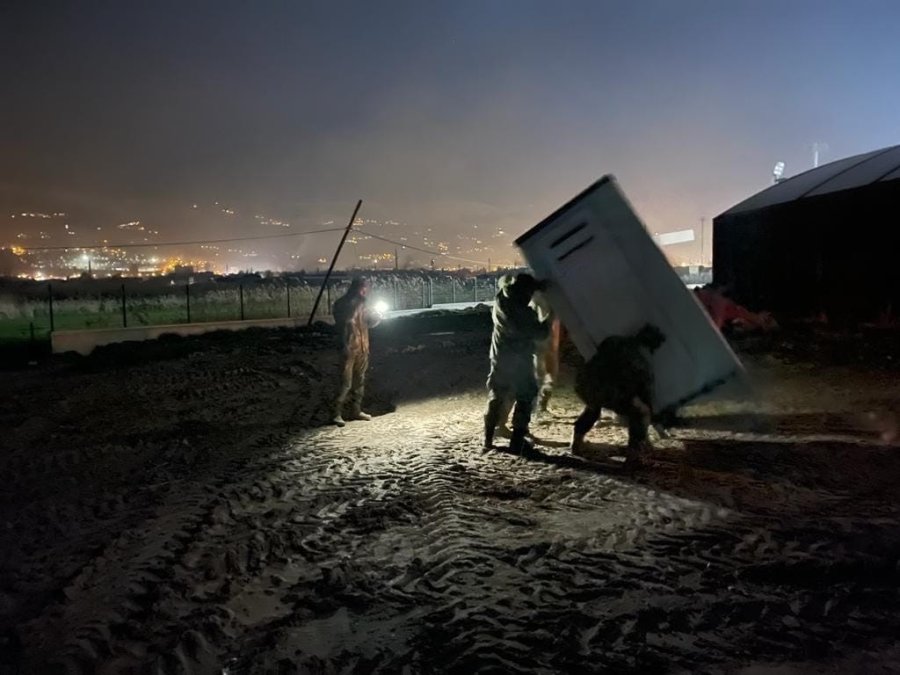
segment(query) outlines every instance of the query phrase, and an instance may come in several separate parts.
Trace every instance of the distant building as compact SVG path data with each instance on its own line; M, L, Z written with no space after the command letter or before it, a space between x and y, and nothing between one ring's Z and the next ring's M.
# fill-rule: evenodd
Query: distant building
M897 215L900 210L900 145L835 161L781 181L729 209L714 219L713 282L726 287L732 299L755 310L767 310L793 317L815 316L824 311L832 319L869 320L892 306L895 313L900 311L900 275L897 271L900 242Z
M190 265L175 265L172 272L173 275L179 277L186 277L190 276L194 274L194 266Z

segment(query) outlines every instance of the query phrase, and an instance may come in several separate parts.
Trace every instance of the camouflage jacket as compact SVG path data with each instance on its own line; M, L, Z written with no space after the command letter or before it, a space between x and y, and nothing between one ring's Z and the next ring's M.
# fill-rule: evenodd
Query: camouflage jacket
M341 346L346 353L369 353L369 328L377 325L378 321L368 312L365 298L359 295L346 294L334 302L333 312L336 328Z
M576 392L585 403L594 407L604 407L614 410L628 406L635 396L652 408L653 394L655 384L651 356L633 336L611 336L602 341L595 354L579 371L576 378Z
M507 358L532 362L539 343L548 338L550 326L548 321L541 321L534 307L517 303L511 299L502 291L496 295L493 310L493 329L490 353L492 365Z

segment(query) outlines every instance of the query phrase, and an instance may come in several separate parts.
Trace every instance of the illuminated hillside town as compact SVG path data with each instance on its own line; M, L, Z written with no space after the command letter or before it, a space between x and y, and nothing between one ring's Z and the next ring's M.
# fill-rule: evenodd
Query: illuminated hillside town
M104 277L156 277L183 270L223 275L245 272L314 272L328 266L335 236L322 238L336 228L333 219L304 227L256 213L238 237L221 236L231 242L204 242L182 243L162 234L160 230L137 219L111 226L72 225L66 212L22 212L7 216L18 228L14 240L0 245L0 275L37 280L70 278L79 276ZM491 271L516 268L522 265L512 243L513 235L499 227L489 228L473 224L470 233L460 233L441 239L432 227L413 226L393 220L357 219L342 256L342 265L350 269L378 270ZM664 249L673 265L687 274L701 265L696 245L687 252L678 251L679 247ZM306 236L316 237L316 252L304 252ZM236 216L235 209L212 206L224 216ZM390 244L365 232L394 241ZM302 231L316 230L314 235L302 235ZM297 237L284 236L298 229Z

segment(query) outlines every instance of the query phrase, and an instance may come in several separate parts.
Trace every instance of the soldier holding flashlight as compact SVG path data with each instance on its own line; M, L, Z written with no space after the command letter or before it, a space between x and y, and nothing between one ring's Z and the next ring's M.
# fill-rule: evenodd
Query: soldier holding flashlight
M376 326L383 319L383 313L376 311L370 311L367 305L367 297L371 287L369 281L361 277L355 277L352 281L347 293L334 303L333 313L342 351L340 385L334 406L334 415L332 423L340 427L346 426L344 411L346 404L350 404L350 413L346 420L370 420L372 416L362 411L365 377L369 362L369 328Z

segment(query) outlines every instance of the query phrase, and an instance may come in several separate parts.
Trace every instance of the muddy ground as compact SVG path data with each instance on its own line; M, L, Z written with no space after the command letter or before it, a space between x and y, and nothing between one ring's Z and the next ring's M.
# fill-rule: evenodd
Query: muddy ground
M592 433L588 459L573 458L565 447L577 409L567 369L551 414L534 425L540 451L529 459L480 448L488 331L484 313L464 317L397 321L374 336L369 408L377 417L339 429L326 426L336 360L327 334L320 332L254 331L104 348L89 358L58 358L1 377L0 408L2 434L0 509L0 672L160 673L699 672L721 673L900 672L898 589L900 578L900 449L889 444L900 400L895 339L883 340L879 351L854 339L799 334L736 342L753 378L755 395L694 404L671 439L657 439L649 467L635 475L621 472L615 456L626 430L605 419Z

